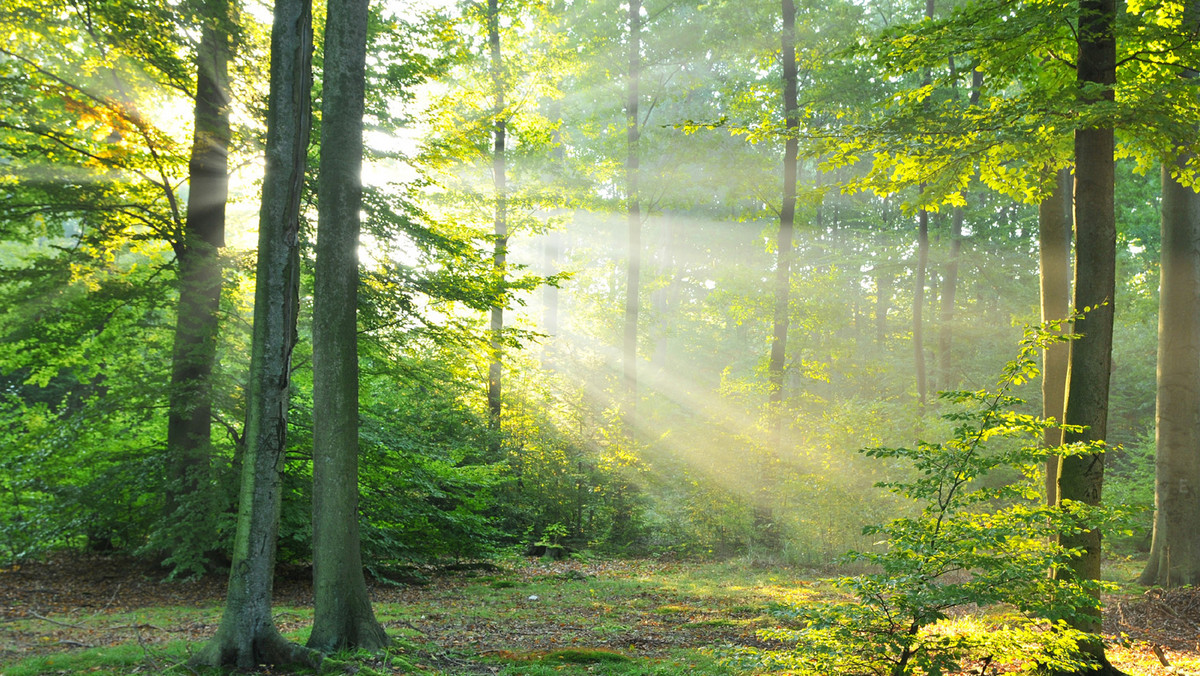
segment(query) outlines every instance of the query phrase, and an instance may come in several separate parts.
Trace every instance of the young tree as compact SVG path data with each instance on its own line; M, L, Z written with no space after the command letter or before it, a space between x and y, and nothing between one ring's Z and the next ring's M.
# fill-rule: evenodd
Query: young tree
M193 658L194 664L251 668L264 664L314 663L312 653L285 640L275 627L271 613L271 597L281 498L280 474L284 465L292 350L295 343L298 306L299 262L298 236L310 124L311 61L312 45L311 12L309 0L276 0L271 41L271 76L267 118L266 167L262 188L252 350L238 520L225 609L216 634Z
M318 207L313 332L313 515L314 623L307 646L325 652L350 647L377 649L387 644L387 635L374 617L366 587L361 557L358 514L359 390L357 340L358 256L362 194L363 131L368 10L368 0L348 0L332 7L326 20L320 166L317 191Z
M1039 286L1041 319L1043 323L1067 320L1070 310L1071 199L1072 189L1070 171L1065 169L1058 172L1054 186L1038 205L1039 239ZM1068 344L1059 342L1046 345L1042 355L1042 418L1063 421L1068 360ZM1046 496L1048 505L1057 504L1058 457L1050 454L1046 461ZM1062 431L1057 427L1048 427L1044 433L1044 442L1049 449L1062 444Z

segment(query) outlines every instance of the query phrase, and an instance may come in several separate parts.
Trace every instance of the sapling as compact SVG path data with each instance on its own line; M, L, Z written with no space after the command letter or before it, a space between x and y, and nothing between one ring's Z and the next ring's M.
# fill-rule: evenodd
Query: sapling
M941 443L920 442L910 448L870 448L862 453L911 467L905 478L876 484L914 502L915 514L864 529L864 533L879 536L878 551L850 552L845 559L868 564L871 572L838 580L836 585L850 597L840 602L781 605L774 610L785 626L761 630L760 638L785 643L789 649L772 651L739 650L732 655L733 661L789 670L796 674L890 675L958 673L969 659L977 668L1004 664L1006 673L1040 670L1070 672L1085 666L1087 658L1077 647L1090 636L1069 627L1067 621L1081 612L1096 613L1096 581L1052 579L1046 572L1063 568L1075 553L1056 544L1056 534L1083 526L1096 527L1108 517L1102 511L1075 504L1046 507L1040 474L1048 456L1097 452L1096 443L1045 448L1042 432L1060 423L1019 412L1024 401L1012 394L1017 387L1039 376L1037 358L1043 348L1065 338L1054 323L1026 329L1017 358L1007 364L993 390L942 392L939 397L953 409L942 417L954 424L952 436ZM951 610L988 607L999 613L966 630L947 621Z

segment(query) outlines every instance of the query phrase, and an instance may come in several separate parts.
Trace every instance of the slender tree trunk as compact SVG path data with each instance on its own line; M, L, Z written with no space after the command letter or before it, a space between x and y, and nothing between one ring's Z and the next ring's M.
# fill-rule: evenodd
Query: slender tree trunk
M962 207L955 207L952 212L951 225L951 239L949 249L949 256L944 268L940 306L938 345L938 381L940 389L951 390L957 388L957 376L955 372L951 353L953 340L953 323L954 319L958 276L962 245L962 231L964 219L964 211Z
M624 357L624 386L626 401L626 422L631 429L635 427L637 402L637 350L640 297L641 237L641 212L639 188L639 148L640 132L639 109L639 92L641 69L641 0L630 0L628 15L629 39L626 114L627 136L626 185L628 233L628 246L623 353Z
M914 355L918 401L923 410L927 402L927 388L926 363L924 349L924 325L923 320L929 247L928 226L928 211L922 208L918 213L918 249L915 276L913 302L913 333Z
M925 291L929 252L929 241L928 230L929 220L928 211L923 208L918 212L918 253L915 280L913 308L913 330L914 358L917 386L918 401L922 411L927 403L927 388L926 361L924 347L924 328L923 319L925 299ZM926 0L925 18L933 19L935 10L935 0ZM924 79L927 86L931 81L931 75L927 71ZM919 188L924 191L924 183Z
M1082 426L1083 432L1064 432L1064 442L1102 441L1106 438L1110 383L1115 282L1114 137L1111 126L1082 129L1075 131L1075 191L1076 257L1074 308L1089 311L1075 322L1074 332L1081 336L1070 344L1065 420L1068 424ZM1079 9L1077 80L1081 88L1100 84L1105 92L1099 97L1085 95L1080 101L1086 105L1099 100L1112 101L1115 78L1115 0L1080 0ZM1103 486L1104 454L1096 453L1063 458L1059 468L1058 503L1069 501L1098 506ZM1062 546L1082 552L1070 561L1071 574L1078 579L1099 580L1101 571L1101 532L1092 528L1061 536ZM1073 626L1084 631L1099 632L1102 623L1098 608L1095 614L1084 613L1071 620ZM1105 660L1102 642L1096 641L1087 647L1102 665L1098 673L1120 673Z
M320 657L284 639L275 627L271 612L271 597L281 499L280 474L284 465L292 350L295 343L298 306L299 264L298 235L310 123L312 33L310 0L276 0L271 41L271 69L265 162L260 218L254 316L238 519L225 609L216 634L192 659L192 664L253 669L261 665L315 664Z
M782 41L783 110L787 135L785 142L783 166L782 199L777 247L777 261L774 288L773 330L768 370L769 376L769 408L773 451L777 451L782 440L784 385L788 331L790 322L790 294L795 214L797 198L798 160L798 73L795 44L795 24L796 12L793 0L782 0Z
M190 499L207 490L211 448L212 373L215 361L222 274L218 251L224 245L225 211L228 194L228 154L230 141L228 65L232 50L229 14L231 10L228 0L207 0L202 6L201 40L197 53L197 87L195 97L193 143L189 165L189 195L183 239L175 245L180 279L168 418L167 442L171 480L165 502L166 520L205 542L213 540L195 531L212 531L211 515Z
M494 101L493 116L494 141L493 156L493 175L495 196L493 274L499 298L504 298L503 288L505 283L508 230L507 223L506 146L506 132L504 78L499 27L500 19L498 0L488 0L487 25ZM504 302L499 300L491 309L490 325L491 337L491 360L489 366L488 395L489 427L493 433L493 451L499 453L501 411Z
M1069 315L1070 290L1071 186L1071 171L1063 169L1057 176L1054 190L1039 205L1039 253L1041 322L1065 320ZM1064 420L1068 358L1068 344L1059 343L1043 351L1042 398L1043 402L1042 415L1060 422ZM1050 456L1046 462L1046 483L1047 505L1057 504L1058 456ZM1053 427L1045 430L1042 441L1049 448L1057 447L1063 442L1060 428Z
M1200 539L1194 531L1200 522L1200 198L1195 191L1180 184L1172 175L1172 165L1162 166L1161 267L1158 354L1156 428L1156 469L1155 516L1150 557L1140 579L1141 584L1169 587L1200 584ZM1176 161L1174 168L1183 169L1190 156L1184 155Z
M875 320L876 340L877 346L882 346L886 343L887 331L887 315L889 311L893 281L892 275L885 272L883 263L876 266L876 298L874 316Z
M308 646L326 653L348 647L376 649L386 646L388 638L374 616L366 588L361 559L358 513L358 425L357 300L360 221L366 39L368 19L368 0L346 0L329 12L326 24L321 146L318 185L318 225L314 295L313 344L313 522L314 620Z

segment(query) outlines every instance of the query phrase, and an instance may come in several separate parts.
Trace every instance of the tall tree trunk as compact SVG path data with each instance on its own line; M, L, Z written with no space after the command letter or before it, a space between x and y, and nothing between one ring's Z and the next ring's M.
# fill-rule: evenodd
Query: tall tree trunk
M1058 173L1053 191L1039 205L1039 266L1041 322L1066 320L1069 313L1070 295L1071 181L1070 170L1064 169ZM1064 418L1068 356L1068 344L1059 343L1043 351L1042 400L1042 416L1062 422ZM1046 492L1048 505L1057 504L1058 456L1050 456L1046 462ZM1044 430L1043 441L1048 448L1058 447L1062 442L1062 430L1053 426Z
M913 310L913 329L914 359L918 399L922 411L927 403L927 387L926 362L924 348L924 330L923 319L925 299L925 291L929 252L929 241L928 230L929 218L927 209L923 208L918 212L918 254L915 275ZM925 18L932 19L935 11L935 0L926 0ZM931 76L927 71L924 79L927 86L931 81ZM919 189L924 192L924 183Z
M352 646L372 650L386 646L388 638L375 618L368 598L361 560L358 513L358 425L357 300L360 221L366 39L368 19L368 0L346 0L328 13L326 25L320 168L318 179L318 218L313 320L313 522L314 620L308 646L326 653Z
M508 231L507 218L506 157L505 151L506 133L504 78L499 27L500 19L498 0L488 0L487 24L494 103L493 114L494 141L493 156L493 177L495 194L493 272L498 298L504 298ZM500 449L501 398L502 388L503 320L504 302L499 300L491 307L490 326L491 337L490 341L491 359L489 364L488 395L489 428L493 433L493 452L498 453Z
M914 356L918 401L923 410L927 402L927 388L926 365L924 346L924 325L923 320L929 247L928 224L928 211L922 208L918 213L918 246L913 299L913 334Z
M951 238L948 259L944 267L940 305L938 345L938 384L941 389L952 390L957 387L957 379L951 354L953 339L953 325L955 310L957 284L962 245L962 231L964 220L964 211L962 207L955 207L952 212L951 225Z
M889 311L892 292L893 278L891 274L885 271L884 263L878 263L875 270L876 280L876 298L874 314L876 335L876 343L879 347L884 345L887 337L887 315Z
M168 415L167 440L171 481L166 496L165 510L167 522L205 542L213 539L195 531L212 531L211 515L192 500L207 488L211 449L212 373L215 360L222 275L218 251L224 245L225 211L228 194L228 154L230 141L228 64L231 58L232 46L229 0L206 0L201 7L201 39L197 54L197 87L195 97L193 143L189 165L189 195L183 239L175 245L180 280Z
M1082 432L1064 432L1065 443L1099 441L1106 439L1111 366L1115 281L1114 139L1112 126L1079 129L1075 133L1075 184L1076 263L1073 306L1079 310L1090 309L1075 324L1073 331L1081 336L1070 344L1065 423L1082 427ZM1080 89L1103 85L1102 95L1081 94L1082 104L1113 100L1112 86L1115 82L1115 0L1079 0L1077 79ZM1058 503L1069 501L1098 506L1103 486L1104 453L1094 453L1063 458L1059 468ZM1099 580L1101 571L1101 533L1093 528L1060 536L1062 546L1082 552L1070 561L1071 574L1078 579ZM1078 615L1070 621L1079 630L1098 633L1102 620L1098 611ZM1105 660L1103 646L1098 640L1086 647L1102 665L1098 673L1120 673Z
M1200 584L1200 537L1196 537L1195 530L1200 521L1200 198L1195 191L1180 184L1172 175L1172 165L1162 166L1161 265L1157 379L1155 516L1150 557L1140 579L1141 584L1169 587ZM1183 170L1190 157L1185 154L1176 161L1175 168Z
M251 359L237 526L225 608L216 635L191 659L193 664L226 667L255 668L259 665L315 664L317 660L309 651L284 639L275 627L271 612L271 597L281 499L280 474L284 465L292 350L295 343L298 306L299 262L298 236L310 124L312 31L310 0L276 0L271 41L270 80L264 174L260 218Z
M783 85L783 109L786 133L783 165L782 202L777 247L777 261L774 288L773 330L769 363L769 408L773 451L777 451L782 440L784 385L788 331L790 322L790 293L795 214L797 201L799 116L798 111L798 73L795 44L795 24L796 12L793 0L782 0L782 42L781 58Z
M639 148L640 132L639 109L639 92L641 69L641 0L630 0L628 15L629 45L628 59L626 115L627 135L626 190L628 230L628 247L623 349L624 367L623 380L626 402L626 422L631 429L635 426L637 401L637 350L640 297L641 237L641 212L639 186Z

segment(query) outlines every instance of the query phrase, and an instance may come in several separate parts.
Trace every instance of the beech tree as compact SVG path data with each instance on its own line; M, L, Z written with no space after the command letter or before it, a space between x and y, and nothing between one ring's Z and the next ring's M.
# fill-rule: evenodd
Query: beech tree
M1167 80L1158 91L1180 90L1182 102L1192 102L1192 106L1177 106L1174 114L1183 120L1162 126L1168 157L1161 165L1161 254L1159 300L1155 438L1156 462L1155 510L1150 556L1139 580L1142 584L1168 587L1200 584L1200 539L1194 526L1200 522L1200 371L1200 197L1196 190L1194 135L1197 128L1194 117L1194 94L1200 79L1191 59L1184 57L1177 64L1165 59ZM1159 15L1159 21L1176 34L1167 44L1194 45L1194 37L1200 28L1200 3L1191 1Z
M493 99L493 130L494 140L492 156L493 183L495 204L494 215L493 273L498 288L503 288L505 282L508 239L506 140L505 72L501 48L499 0L489 0L486 17ZM489 422L492 431L498 433L501 425L502 396L504 304L501 297L500 302L495 303L490 310L491 351L488 376L488 400Z
M1116 0L1080 0L1078 7L1077 62L1078 102L1087 121L1075 131L1075 191L1076 259L1073 307L1082 314L1072 328L1079 337L1070 344L1065 420L1064 443L1105 441L1107 428L1112 352L1116 262L1114 129L1104 116L1092 113L1103 103L1113 101L1116 78ZM1063 457L1059 464L1057 504L1068 508L1073 502L1089 506L1100 506L1105 464L1103 452ZM1059 536L1059 545L1080 552L1070 560L1070 570L1058 569L1056 576L1098 581L1101 576L1101 531L1085 526ZM1094 634L1102 628L1098 605L1095 612L1084 612L1071 619L1073 627ZM1099 663L1097 673L1120 674L1105 658L1103 645L1098 639L1084 647Z
M216 354L222 274L219 250L224 246L226 205L229 191L229 153L231 145L229 67L233 49L232 4L226 0L206 0L200 4L201 37L196 56L196 78L193 137L189 168L186 220L180 240L174 243L178 269L179 287L167 430L167 443L171 480L166 497L167 519L194 523L192 529L211 529L204 512L196 504L197 493L209 491L212 415L212 374ZM198 516L205 522L195 525Z
M326 653L346 647L377 649L387 644L387 635L375 619L366 587L361 556L358 513L359 399L357 298L358 300L360 213L362 198L363 131L368 10L368 0L348 0L333 6L326 17L320 163L317 191L318 213L313 319L313 513L314 622L307 646Z
M295 344L298 307L300 212L310 128L311 64L312 44L311 7L308 0L276 0L271 39L271 75L267 117L266 162L260 214L252 349L237 526L225 608L216 635L192 658L195 664L248 668L264 664L315 663L312 653L285 640L278 632L270 612L281 498L281 474L285 457L293 348Z
M642 4L641 0L631 0L628 4L628 68L626 72L626 101L625 106L626 130L625 193L628 234L623 344L623 387L625 398L626 422L632 429L636 424L637 394L638 386L637 371L638 323L639 319L642 247L641 239L642 219L640 196L640 161L639 146L641 127L639 115L642 39Z

